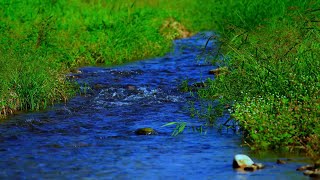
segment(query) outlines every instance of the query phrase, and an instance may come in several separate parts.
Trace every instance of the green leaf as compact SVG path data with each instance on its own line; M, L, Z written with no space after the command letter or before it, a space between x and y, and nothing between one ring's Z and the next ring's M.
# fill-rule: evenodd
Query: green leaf
M160 127L162 127L174 125L180 122L170 122L166 124Z

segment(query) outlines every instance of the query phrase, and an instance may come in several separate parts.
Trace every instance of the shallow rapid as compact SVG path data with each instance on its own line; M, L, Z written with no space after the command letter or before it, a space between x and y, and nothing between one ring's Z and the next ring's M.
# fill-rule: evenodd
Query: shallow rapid
M27 113L14 116L0 124L0 179L167 179L300 179L307 178L294 170L300 165L305 164L305 158L290 154L279 154L275 153L253 154L241 145L240 136L231 132L220 132L215 128L208 130L205 134L197 133L187 128L185 132L175 137L170 136L174 127L169 126L161 127L166 123L174 121L185 122L195 125L202 125L199 121L190 117L187 105L193 98L190 94L179 91L179 84L186 79L191 83L199 82L209 77L214 78L207 72L214 67L204 60L202 55L217 49L213 41L204 47L211 33L203 33L186 39L175 40L174 50L163 57L140 61L116 67L88 67L80 68L81 73L69 75L77 78L83 93L75 97L65 104L59 104L43 112ZM255 161L265 164L267 168L253 172L238 172L232 169L232 159L234 155L239 153L249 154ZM146 136L135 135L134 131L142 127L151 127L158 131L158 135ZM290 159L286 165L279 165L275 163L278 158Z

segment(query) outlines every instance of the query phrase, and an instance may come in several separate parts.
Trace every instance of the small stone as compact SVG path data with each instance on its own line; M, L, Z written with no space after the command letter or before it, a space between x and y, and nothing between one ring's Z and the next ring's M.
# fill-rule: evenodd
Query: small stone
M140 128L135 131L135 134L138 135L154 135L159 134L153 129L148 127L146 128Z
M254 165L250 166L244 167L244 170L247 171L254 171L258 169L258 167Z
M303 173L303 174L308 176L315 173L314 172L314 171L309 170L305 170Z
M228 68L226 67L219 67L221 68L214 69L209 71L209 74L212 74L217 76L225 74L228 72Z
M233 163L233 168L243 168L252 166L254 163L251 159L251 158L246 155L240 154L238 154L234 156Z
M313 178L318 178L316 179L320 178L320 171L314 171L313 173L309 175L309 176Z
M257 169L263 169L265 166L261 163L255 163L252 165L257 167Z
M297 167L297 171L301 171L310 170L314 170L314 166L310 165L304 165L306 166L302 166L298 168Z
M80 74L82 73L82 71L78 69L71 69L70 71L71 73Z
M276 163L279 164L286 164L286 161L279 159L277 159Z

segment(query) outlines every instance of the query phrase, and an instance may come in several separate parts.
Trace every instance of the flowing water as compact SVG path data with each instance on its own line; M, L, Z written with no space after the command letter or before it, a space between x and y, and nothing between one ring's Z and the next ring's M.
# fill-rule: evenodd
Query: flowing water
M146 60L112 68L100 67L86 67L79 69L83 72L75 75L85 94L74 98L65 104L59 104L44 112L30 113L17 115L0 124L0 179L196 179L301 179L306 178L299 172L294 171L300 165L305 164L304 158L295 155L270 153L257 155L240 146L241 142L239 135L228 132L219 132L214 128L203 134L186 129L184 133L175 137L170 136L174 127L161 127L166 123L174 121L187 122L194 125L200 125L199 120L190 118L186 104L193 98L187 93L179 92L178 86L184 78L192 82L198 82L208 77L214 78L207 72L214 67L199 58L200 53L206 53L203 48L211 33L203 33L187 39L176 40L174 50L163 57ZM255 161L266 164L265 169L247 173L232 170L232 159L234 155L239 153L249 154ZM142 127L152 127L158 131L159 135L145 136L135 135L134 131ZM287 165L279 165L275 163L277 158L291 158ZM216 45L212 42L206 47L207 51L213 51Z

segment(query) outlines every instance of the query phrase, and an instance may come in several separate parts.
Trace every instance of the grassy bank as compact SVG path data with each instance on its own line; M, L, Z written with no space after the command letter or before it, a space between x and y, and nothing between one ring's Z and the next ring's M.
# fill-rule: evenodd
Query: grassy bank
M320 72L320 1L306 1L290 0L279 1L275 0L269 1L250 1L246 0L230 1L221 1L216 10L217 14L218 29L221 34L221 50L224 54L224 60L216 60L215 63L222 67L227 67L228 71L212 80L207 81L208 87L197 92L201 98L214 100L218 97L221 103L225 105L231 105L231 115L240 125L244 129L245 141L252 149L281 149L292 150L301 149L306 150L310 155L320 157Z
M70 69L85 65L103 64L108 65L120 64L132 61L161 55L169 51L174 38L187 36L194 32L206 29L212 29L212 19L210 7L190 0L185 1L181 0L174 1L164 0L142 0L138 1L130 0L21 0L13 1L0 0L0 54L0 75L2 79L0 83L0 101L1 117L10 114L17 110L36 110L43 109L48 105L58 101L65 100L73 94L73 85L67 82L64 76Z

